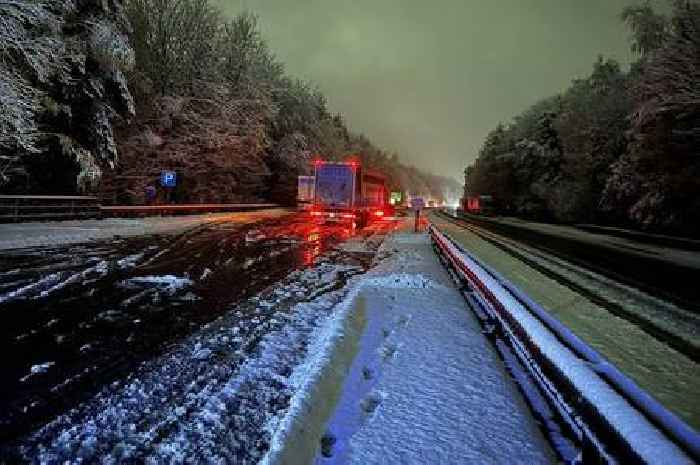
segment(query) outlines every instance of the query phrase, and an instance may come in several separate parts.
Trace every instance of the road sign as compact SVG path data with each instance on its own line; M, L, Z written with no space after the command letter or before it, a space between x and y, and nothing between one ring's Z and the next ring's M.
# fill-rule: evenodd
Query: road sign
M421 209L425 207L425 203L423 198L421 197L413 197L411 200L411 207L415 209Z
M160 181L162 186L165 187L175 187L176 185L176 172L174 171L162 171L161 174Z

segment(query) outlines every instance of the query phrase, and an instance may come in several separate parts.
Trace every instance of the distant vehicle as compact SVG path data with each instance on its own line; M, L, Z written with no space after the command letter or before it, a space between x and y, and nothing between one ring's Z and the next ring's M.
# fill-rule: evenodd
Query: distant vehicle
M390 213L389 198L389 192L386 186L386 178L381 174L363 169L359 162L337 162L315 161L315 177L314 198L311 213L316 219L324 221L345 222L357 227L363 227L375 220L383 218Z
M298 180L297 201L298 205L304 208L310 207L314 200L315 182L315 176L299 176Z
M495 207L492 195L481 195L477 196L470 196L462 199L462 210L467 213L485 215L490 216L495 214Z
M434 200L430 200L428 203L428 207L432 208L436 207L436 202Z

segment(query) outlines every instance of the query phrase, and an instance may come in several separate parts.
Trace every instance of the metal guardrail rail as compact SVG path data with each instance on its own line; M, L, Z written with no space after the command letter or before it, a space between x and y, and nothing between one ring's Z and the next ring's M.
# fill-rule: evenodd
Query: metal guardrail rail
M0 223L5 222L56 220L83 218L95 218L100 217L99 198L92 196L45 196L41 195L25 196L0 195Z
M450 236L430 225L430 235L443 261L464 287L464 295L485 327L494 329L512 350L551 408L556 411L564 429L576 439L580 454L578 458L562 457L570 463L643 463L700 463L700 435L658 402L525 294L495 271L458 245ZM552 442L558 441L550 435Z
M281 207L277 204L267 203L256 203L254 204L177 204L155 205L119 206L101 206L100 210L103 216L144 216L161 215L207 213L220 212L235 212L276 208Z
M49 221L111 217L126 217L189 214L224 212L237 212L276 208L281 207L277 204L267 203L232 204L177 204L155 205L127 205L107 206L101 205L98 197L92 196L1 195L0 195L0 222Z

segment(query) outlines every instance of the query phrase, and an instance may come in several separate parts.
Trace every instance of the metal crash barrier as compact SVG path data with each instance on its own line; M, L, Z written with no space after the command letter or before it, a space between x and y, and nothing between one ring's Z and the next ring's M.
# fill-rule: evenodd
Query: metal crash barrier
M47 221L111 217L133 217L235 212L280 208L279 204L265 203L227 204L174 204L152 205L123 205L109 206L101 205L98 197L92 196L19 196L0 195L0 222Z
M279 208L281 205L268 203L249 204L175 204L153 205L125 206L101 206L100 209L104 217L125 217L193 214L230 212L238 212L256 210Z
M41 221L47 220L52 221L70 219L99 218L101 214L99 204L99 198L92 196L54 196L30 195L24 196L0 195L0 222Z
M441 259L462 286L463 294L491 338L509 370L513 373L512 353L526 375L527 381L515 373L514 377L526 399L541 421L554 448L565 463L700 463L700 435L643 390L515 286L461 247L446 234L431 225L428 232ZM528 383L535 385L536 393L528 393ZM555 427L548 420L548 416L556 418ZM537 399L545 399L547 406L543 409L542 403ZM549 415L542 410L555 413Z

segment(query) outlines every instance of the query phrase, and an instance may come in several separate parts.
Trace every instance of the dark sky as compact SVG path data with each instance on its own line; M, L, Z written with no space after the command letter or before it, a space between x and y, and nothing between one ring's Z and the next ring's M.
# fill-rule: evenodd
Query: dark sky
M486 134L500 121L505 122L537 100L562 90L575 78L588 74L598 54L615 58L626 65L630 60L627 28L619 20L620 10L634 0L218 0L224 11L232 15L246 8L258 14L265 39L292 75L315 82L327 96L331 110L342 113L353 130L363 132L383 148L398 151L402 160L433 172L461 180L464 167L474 158Z

